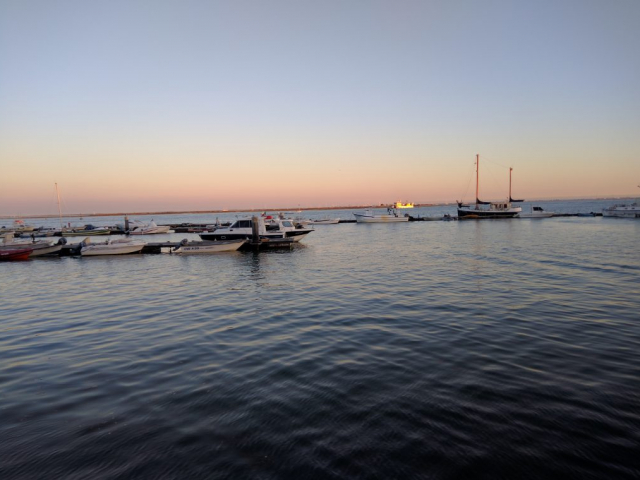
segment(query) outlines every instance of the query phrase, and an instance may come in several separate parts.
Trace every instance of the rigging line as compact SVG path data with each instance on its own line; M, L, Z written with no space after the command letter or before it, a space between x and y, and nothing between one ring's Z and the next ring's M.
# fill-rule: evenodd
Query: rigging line
M461 198L461 201L464 201L468 192L473 176L474 170L472 170L470 175L469 178L464 194ZM474 162L474 165L476 165L476 162ZM477 169L477 166L476 167Z
M495 161L488 157L483 155L482 157L484 161L489 161L489 163L492 163L496 165L504 168L507 169L512 168Z

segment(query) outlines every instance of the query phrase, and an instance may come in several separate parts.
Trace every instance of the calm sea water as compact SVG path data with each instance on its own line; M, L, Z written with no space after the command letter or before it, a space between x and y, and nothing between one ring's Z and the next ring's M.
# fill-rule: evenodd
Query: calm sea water
M353 478L639 478L640 462L640 220L568 217L547 219L320 226L294 251L201 256L139 255L110 258L57 258L0 264L0 478L256 478L260 479ZM598 211L609 202L541 204L559 212ZM157 223L216 220L211 216L154 217ZM450 207L414 211L426 215L446 213ZM346 218L350 212L329 213Z

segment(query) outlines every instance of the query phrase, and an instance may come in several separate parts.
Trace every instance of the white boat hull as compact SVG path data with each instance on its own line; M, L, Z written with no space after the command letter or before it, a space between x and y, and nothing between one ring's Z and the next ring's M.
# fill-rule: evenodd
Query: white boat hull
M338 224L340 220L341 219L338 218L334 219L330 219L314 220L310 220L306 221L307 224L312 225L323 225L334 224Z
M101 244L92 244L82 247L81 252L82 257L83 256L119 255L137 253L141 251L146 244L145 242L113 242L115 243Z
M221 241L203 244L191 244L181 245L170 253L183 254L205 254L225 252L236 251L243 245L246 243L246 240L238 240L234 241Z
M409 218L408 217L400 216L397 217L392 215L379 215L369 216L361 214L354 214L357 223L387 223L408 222Z
M604 209L602 213L604 217L633 218L640 218L640 206L636 204L630 205L619 205Z

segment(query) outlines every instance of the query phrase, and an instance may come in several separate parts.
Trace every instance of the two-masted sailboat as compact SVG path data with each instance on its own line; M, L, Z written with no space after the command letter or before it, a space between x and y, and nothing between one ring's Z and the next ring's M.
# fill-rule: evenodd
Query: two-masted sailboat
M518 206L514 207L512 203L522 202L525 200L513 200L511 193L511 180L512 168L509 169L509 196L507 202L484 202L479 199L479 155L476 155L476 201L474 206L468 205L458 202L458 218L512 218L521 212L522 208ZM488 205L488 207L483 207L483 205Z

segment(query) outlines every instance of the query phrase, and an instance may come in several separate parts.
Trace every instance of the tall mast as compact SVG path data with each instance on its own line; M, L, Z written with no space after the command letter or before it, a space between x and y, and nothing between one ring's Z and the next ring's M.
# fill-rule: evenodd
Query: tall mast
M57 196L57 201L59 213L60 228L62 233L63 228L62 219L60 202L60 198L58 188L57 183L55 183L56 192Z
M511 202L512 195L511 194L511 184L512 172L513 168L510 167L509 172L509 202Z
M477 154L476 157L476 208L478 208L479 194L479 154Z

